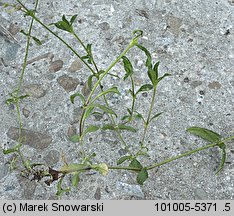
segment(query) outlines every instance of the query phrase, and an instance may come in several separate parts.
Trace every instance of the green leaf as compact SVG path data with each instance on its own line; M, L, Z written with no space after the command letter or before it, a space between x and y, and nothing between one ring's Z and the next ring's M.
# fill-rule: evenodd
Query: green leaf
M102 130L116 130L116 129L113 125L109 124L106 124L102 126Z
M83 95L77 92L77 93L72 94L70 97L71 104L72 102L74 105L74 101L75 97L79 96L81 100L83 105L85 104L85 99Z
M123 121L127 119L129 120L131 117L130 115L126 115L122 117L121 120Z
M186 130L186 131L203 139L210 142L219 142L221 140L221 136L215 132L207 129L206 128L196 127L191 127Z
M70 137L69 140L75 143L80 142L80 136L78 135L74 135Z
M141 185L143 185L143 183L147 180L148 176L148 172L147 172L146 168L143 168L137 175L137 183Z
M60 172L65 173L65 174L68 173L72 173L85 171L87 169L87 165L83 164L80 164L75 163L71 164L65 164L62 168L61 166Z
M143 85L142 85L138 91L135 93L137 94L141 92L150 91L152 88L153 90L153 85L149 84L145 84Z
M97 107L102 110L106 113L108 113L116 116L117 118L117 114L110 108L103 105L97 104L92 104L89 106L93 107Z
M125 56L123 56L122 59L123 59L124 67L126 74L124 77L124 80L126 80L129 75L130 77L133 73L133 68L131 63L129 59Z
M154 70L152 69L148 69L148 73L147 71L148 75L149 79L150 79L152 84L153 84L153 85L155 88L158 82L156 74Z
M90 75L88 78L87 83L90 90L92 90L93 86L92 81L93 77L96 77L94 75Z
M222 143L218 145L219 147L222 151L222 156L219 168L218 169L216 172L216 175L223 169L226 158L226 145L223 143Z
M146 63L146 67L148 67L148 69L152 69L152 58L150 53L146 48L139 44L136 44L136 46L144 52L147 57Z
M129 165L129 167L138 168L138 169L142 169L143 167L139 161L135 158L134 158Z
M8 154L13 153L18 151L22 145L23 144L18 144L12 148L8 149L7 150L3 149L3 154Z
M21 100L30 96L31 95L25 94L27 95L22 95L17 98L20 100Z
M91 114L94 109L94 106L90 106L88 107L87 107L84 114L84 118L82 119L86 120Z
M73 24L73 23L77 17L79 15L77 14L75 15L73 15L70 20L70 23Z
M156 79L158 79L158 69L160 62L158 62L160 61L156 62L153 68L154 71L156 76Z
M91 103L92 103L99 98L104 95L105 95L109 93L114 93L120 95L120 92L119 92L117 87L113 87L109 89L102 92L95 97Z
M75 187L77 187L80 180L79 174L81 174L79 172L75 172L72 178L72 185Z
M39 45L42 45L42 42L37 38L33 36L32 35L32 39Z
M119 130L125 130L133 132L134 132L138 131L134 128L133 127L122 124L119 124L118 127Z
M133 157L129 156L124 156L120 158L119 158L117 162L117 165L119 165L126 161L127 160L129 160Z
M158 83L163 79L168 76L171 76L171 74L167 73L166 72L163 76L157 79L157 83Z
M55 23L51 23L50 25L54 25L58 28L65 31L72 33L73 33L73 30L72 23L68 23L70 22L66 19L65 15L62 16L62 21L59 21Z
M100 127L93 125L91 125L87 127L84 132L84 135L88 133L94 132L98 130L99 128Z
M161 113L158 113L151 118L150 121L150 122L154 119L160 116L163 112L159 112Z
M71 191L70 190L70 188L64 189L62 187L62 182L64 177L65 176L61 177L57 184L57 191L56 195L59 196L61 196L63 193Z

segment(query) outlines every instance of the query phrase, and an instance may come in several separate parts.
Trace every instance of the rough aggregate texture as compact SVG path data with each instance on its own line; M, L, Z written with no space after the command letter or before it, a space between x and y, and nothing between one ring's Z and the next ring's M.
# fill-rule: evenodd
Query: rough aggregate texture
M148 143L150 159L155 163L184 152L205 145L203 141L186 133L186 128L194 125L212 129L226 137L233 135L234 129L234 6L233 0L207 1L197 0L118 0L114 1L100 0L58 1L40 1L38 15L43 22L47 24L60 20L63 14L70 16L78 13L78 17L74 24L74 28L85 44L92 43L93 54L100 69L106 69L115 58L128 44L131 39L133 30L142 29L145 35L140 41L152 54L154 60L160 60L160 74L168 72L173 75L160 83L153 113L164 112L150 127L146 141ZM88 95L87 78L90 73L65 46L35 22L32 33L44 43L40 46L31 41L27 68L24 77L24 92L32 96L23 100L20 106L26 139L23 151L32 162L42 162L57 169L63 165L63 158L72 163L79 161L80 145L69 142L69 137L77 132L81 105L78 99L72 105L69 99L70 95L78 91ZM220 153L218 149L209 149L160 167L149 172L149 178L142 187L137 185L134 173L123 171L111 171L104 177L97 173L83 174L78 187L63 195L61 199L214 199L234 199L234 152L233 141L227 144L227 161L222 172L216 177L215 172L219 165ZM14 155L3 155L2 149L14 146L18 137L18 124L16 111L13 105L9 106L4 103L18 84L25 51L26 37L19 33L20 28L27 31L30 19L19 12L12 13L0 6L0 23L14 35L19 44L13 43L0 34L0 136L1 140L0 155L0 199L55 199L56 187L55 181L49 188L43 181L26 180L21 175L20 168L10 172L8 162L13 160ZM96 152L95 163L105 162L110 165L115 165L118 158L126 154L117 136L109 131L98 131L87 136L85 150L90 153ZM127 114L123 107L130 107L131 99L128 90L130 84L109 76L102 82L106 87L118 86L122 96L109 96L110 104L121 117ZM145 56L134 48L127 55L134 63L134 76L138 87L148 82L144 65ZM139 100L136 105L139 112L146 116L149 106L151 93L139 95ZM51 27L57 33L68 41L72 47L82 54L82 48L74 38L67 33ZM141 130L135 134L123 132L123 137L130 143L138 143ZM102 121L108 123L108 117L96 115L89 123L100 125ZM120 63L110 72L123 77L125 73ZM27 5L32 9L34 0L30 0ZM66 179L63 186L70 186L70 180ZM140 129L142 125L137 122L135 126ZM9 4L15 1L6 0Z

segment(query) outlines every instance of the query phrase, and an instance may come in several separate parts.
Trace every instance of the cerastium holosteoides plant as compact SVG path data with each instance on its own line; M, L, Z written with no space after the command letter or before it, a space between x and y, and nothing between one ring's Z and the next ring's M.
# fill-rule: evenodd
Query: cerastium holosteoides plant
M234 136L227 138L223 138L217 133L205 128L197 127L191 127L186 130L210 143L206 145L184 153L155 164L145 166L141 161L142 156L147 156L148 148L145 140L150 124L163 113L154 113L154 107L158 84L165 78L171 75L167 73L161 76L159 74L159 62L153 62L150 52L142 45L138 41L143 33L140 29L133 32L133 38L125 49L110 65L105 71L99 69L92 52L92 44L86 44L79 38L74 29L73 24L76 21L77 15L72 16L69 21L64 14L61 20L47 25L42 22L36 15L38 0L33 10L29 10L20 0L17 0L18 5L8 5L20 10L27 16L31 17L31 24L28 32L21 31L27 38L27 42L24 62L19 84L16 90L11 93L9 99L5 102L15 104L19 122L19 138L18 143L15 147L3 150L4 154L17 154L21 160L24 167L25 167L24 174L33 174L35 179L40 180L47 177L45 181L48 185L57 180L57 196L70 189L62 189L62 182L65 176L72 175L72 185L77 186L80 180L80 174L94 169L103 175L107 175L110 170L128 170L136 173L136 179L138 183L142 185L148 177L148 171L178 159L198 152L209 148L218 147L222 154L220 165L216 173L219 173L223 168L226 156L226 142L234 138ZM20 92L27 63L27 59L30 39L32 39L39 45L41 45L40 40L31 35L32 28L34 20L38 23L70 49L83 63L89 69L90 73L87 77L87 84L90 90L90 94L86 97L80 92L75 93L70 96L70 100L72 104L79 99L82 105L82 111L78 127L79 133L69 138L71 142L79 143L82 150L79 163L68 163L63 159L65 165L58 170L48 167L45 170L45 165L30 162L30 160L25 158L21 150L23 143L22 129L23 125L21 117L20 106L20 101L29 95L20 95ZM128 154L117 159L116 166L110 166L103 162L97 164L93 162L94 153L90 155L86 153L84 148L85 142L84 138L87 134L96 132L99 130L110 130L117 134L120 141ZM121 118L109 104L107 94L121 94L116 86L107 89L103 86L102 81L107 75L114 76L119 76L111 74L111 70L118 62L122 62L125 73L122 81L129 80L130 85L129 92L131 99L131 107L126 108L126 115ZM142 53L146 56L145 65L149 82L144 84L136 90L133 65L127 56L128 51L133 48ZM122 135L123 130L133 133L137 131L133 123L136 119L142 122L142 133L139 139L139 145L137 150L133 150L133 146L126 141ZM147 115L139 113L136 108L136 102L141 92L150 92L152 96ZM72 46L52 30L54 26L60 30L72 35L82 47L85 54L83 55L78 54ZM108 114L111 123L99 125L88 125L87 120L93 115L100 112ZM44 168L38 169L41 165Z

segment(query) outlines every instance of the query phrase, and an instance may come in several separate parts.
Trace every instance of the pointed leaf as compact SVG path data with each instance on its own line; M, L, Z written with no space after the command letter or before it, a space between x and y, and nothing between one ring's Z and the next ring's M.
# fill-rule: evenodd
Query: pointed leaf
M8 154L13 153L18 151L22 145L23 144L18 144L12 148L8 149L7 150L3 149L3 154Z
M142 169L143 167L139 161L135 158L134 158L129 165L129 167L137 168Z
M93 125L91 125L87 127L84 132L84 135L88 133L94 132L98 130L99 128L100 127Z
M75 15L73 15L70 20L70 24L74 24L73 23L77 17L79 15L77 14Z
M148 76L151 81L151 82L155 88L155 86L156 86L158 82L156 74L154 70L152 69L148 69L148 73L147 71Z
M158 79L158 69L160 62L158 62L160 61L156 62L153 68L154 71L156 76L156 79Z
M72 185L75 187L77 187L80 180L79 173L80 172L75 172L72 178Z
M80 142L80 136L78 135L74 135L69 138L70 141L75 143Z
M139 44L136 44L136 46L142 50L145 54L147 57L146 63L146 67L148 67L148 69L152 69L152 58L150 53L146 48Z
M147 172L146 168L143 168L137 175L137 180L138 184L143 185L143 183L147 180L148 176L148 172Z
M104 126L103 124L102 130L115 130L115 127L113 125L109 124L105 124Z
M39 45L42 45L42 42L37 38L33 36L32 35L32 39Z
M221 136L215 132L207 129L206 128L196 127L191 127L186 130L186 131L203 139L210 142L219 142L221 140Z
M97 95L93 100L92 103L96 100L102 96L107 94L110 93L114 93L120 95L120 92L119 92L117 87L113 87L111 88L106 90Z
M119 158L117 162L117 165L119 165L126 161L126 160L130 160L131 158L131 156L124 156L120 158Z
M222 170L226 159L226 145L223 143L222 143L218 145L219 147L222 151L222 156L219 168L218 169L216 172L216 175Z
M149 84L146 84L142 85L138 91L135 93L137 94L141 92L150 91L153 87L153 85Z
M133 127L122 124L119 124L118 127L119 130L125 130L133 132L134 132L138 131L134 128Z
M72 94L70 97L71 104L72 102L74 105L74 101L75 97L79 96L81 100L83 105L85 104L85 99L83 95L77 92L77 93Z
M94 75L90 75L88 78L87 83L90 90L92 90L93 86L92 81L93 77L96 77Z
M157 83L158 83L163 79L168 76L171 76L171 74L167 73L162 76L163 77L158 78Z
M160 116L163 112L159 112L161 113L158 113L151 118L150 121L150 122L154 119Z
M131 63L129 59L125 56L123 56L122 59L123 59L124 67L126 74L124 77L124 80L126 80L129 75L130 77L133 73L133 68Z
M93 104L89 106L96 107L97 107L102 110L106 113L108 113L116 116L117 118L117 114L110 108L103 105L97 104Z
M84 120L88 118L91 114L94 109L94 106L89 106L91 107L87 107L85 111L84 118L83 117Z

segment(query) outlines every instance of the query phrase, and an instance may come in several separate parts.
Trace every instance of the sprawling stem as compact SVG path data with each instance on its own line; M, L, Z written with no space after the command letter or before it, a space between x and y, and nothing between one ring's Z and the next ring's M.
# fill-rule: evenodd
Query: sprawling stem
M17 115L19 123L19 136L18 141L21 145L22 143L22 132L23 124L20 111L20 103L19 96L20 92L23 82L23 80L27 64L28 55L30 43L32 29L34 21L34 18L32 18L29 29L27 37L26 47L25 52L24 60L22 70L20 77L19 83L17 89L15 93L16 93L15 97L16 99L15 103ZM26 163L23 155L20 148L18 148L17 151L19 155L22 162L26 169L28 168L26 165ZM39 0L36 0L36 2L34 10L36 10L37 9Z
M41 22L39 18L37 18L35 14L31 15L33 14L29 13L30 16L36 20L34 21L36 21L48 31L61 41L78 57L88 68L94 75L95 73L94 71L87 62L82 59L82 58L69 44L58 35L55 33L42 22ZM30 12L30 10L19 0L16 1L26 10L23 12Z

